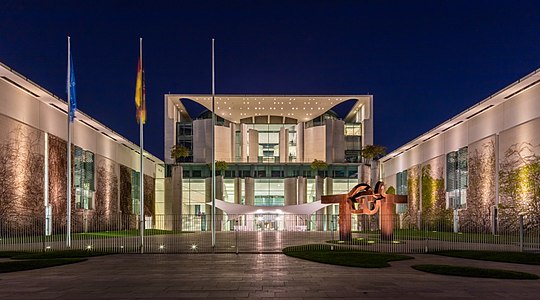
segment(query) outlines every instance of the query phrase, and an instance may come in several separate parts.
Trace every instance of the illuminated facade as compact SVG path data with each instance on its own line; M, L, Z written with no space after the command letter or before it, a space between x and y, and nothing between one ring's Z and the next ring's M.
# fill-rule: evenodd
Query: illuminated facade
M14 230L25 224L34 224L32 230L39 230L41 222L46 219L46 233L53 234L66 229L67 191L67 103L6 66L0 63L0 218L3 230ZM73 191L71 200L73 232L101 229L135 228L137 222L122 224L117 216L125 216L124 220L135 219L139 212L139 147L81 111L77 111L72 127ZM154 217L164 205L164 173L163 162L145 151L145 214L148 220L147 227L160 227Z
M216 198L231 203L260 207L259 211L264 211L265 207L296 205L319 201L322 194L345 193L360 180L369 180L369 169L361 164L360 151L364 145L373 144L372 96L364 95L321 96L299 95L216 95L215 100L216 123L215 128L215 160L227 162L228 168L219 172L216 185ZM187 221L194 229L205 229L204 216L210 214L211 190L212 132L211 95L193 95L167 94L164 99L165 113L165 161L168 166L166 182L169 187L167 202L182 203L170 211L174 214L192 215L194 221ZM264 215L260 221L242 220L242 225L253 229L280 230L284 225L277 221L280 216ZM171 158L171 149L179 144L189 149L189 156L180 158L175 161ZM353 106L342 120L331 109L347 101ZM207 110L197 116L190 116L186 108L194 103L203 106ZM313 170L310 165L315 159L328 163L328 168L324 170ZM332 206L318 211L316 216L335 214ZM223 221L222 230L228 230L232 227ZM318 225L314 229L322 230L325 225Z
M540 118L540 70L537 70L408 143L382 158L383 176L388 186L393 185L399 194L409 195L409 205L398 207L403 227L421 228L445 224L448 230L465 231L497 232L499 230L518 230L519 215L523 216L525 228L538 228L540 224Z

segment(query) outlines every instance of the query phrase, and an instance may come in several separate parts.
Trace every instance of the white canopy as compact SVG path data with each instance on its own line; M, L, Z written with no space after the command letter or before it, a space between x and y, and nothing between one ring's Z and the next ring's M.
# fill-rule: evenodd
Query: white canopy
M323 204L319 201L297 205L275 206L255 206L238 204L226 202L222 200L215 199L216 207L222 210L229 215L259 214L285 214L306 215L310 215L314 213L319 210L331 204ZM212 203L210 202L207 204L212 205Z

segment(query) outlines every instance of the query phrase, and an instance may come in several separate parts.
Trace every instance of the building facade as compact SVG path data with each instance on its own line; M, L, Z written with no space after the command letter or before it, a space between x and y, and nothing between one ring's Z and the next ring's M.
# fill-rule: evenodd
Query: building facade
M520 215L523 216L524 228L538 228L540 222L540 69L517 81L470 108L399 148L381 159L385 183L395 187L399 194L409 195L409 204L398 207L398 212L401 218L401 226L409 228L444 227L449 230L458 231L471 231L496 233L500 230L518 230Z
M67 103L4 65L0 64L0 218L3 231L14 233L21 229L39 231L45 228L47 234L54 234L66 230L67 192ZM81 111L77 111L72 126L72 195L71 204L73 232L97 230L131 229L136 227L140 201L139 192L139 147ZM146 227L164 227L156 222L155 215L163 212L164 203L164 169L162 161L145 151L144 184Z
M214 97L216 120L214 128L215 136L215 160L226 162L228 168L218 171L216 183L216 199L241 205L259 207L260 215L251 220L241 219L241 225L249 229L276 230L286 229L279 215L265 212L264 208L297 205L319 201L322 194L345 193L359 181L368 179L369 173L361 162L360 151L364 145L373 144L373 97L365 95L319 96L305 95L218 95ZM212 161L212 95L191 95L167 94L164 99L165 115L165 161L168 166L166 182L170 188L166 202L179 203L172 212L190 216L183 224L183 228L205 229L210 210L212 182L210 165ZM347 101L353 102L350 110L342 120L331 109ZM171 158L171 148L182 145L189 150L189 156L176 159ZM191 116L185 108L194 105L203 105L206 110L197 116ZM325 162L329 168L317 170L312 168L312 163L316 160ZM332 206L318 211L316 215L335 214ZM222 230L230 230L233 226L225 221L221 224ZM326 225L315 221L315 229L323 230ZM228 215L219 210L218 214Z

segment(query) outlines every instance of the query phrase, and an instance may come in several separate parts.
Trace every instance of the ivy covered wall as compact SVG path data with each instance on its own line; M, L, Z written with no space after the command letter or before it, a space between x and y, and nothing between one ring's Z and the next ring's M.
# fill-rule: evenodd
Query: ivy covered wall
M423 229L436 230L442 230L447 231L452 229L452 211L446 208L446 200L444 180L444 169L445 159L443 155L426 162L422 167L421 182L421 195L422 200L421 211L421 220Z
M28 225L28 220L32 221L39 216L44 216L44 194L43 190L44 180L43 134L39 131L0 114L0 216L1 232L9 232L13 230L22 230L33 233L38 232L43 229L43 217L40 222Z
M495 176L496 169L495 160L495 136L491 136L469 145L468 150L468 183L466 208L459 211L459 227L460 231L469 232L483 232L488 233L492 231L492 208L495 204L495 185L496 181Z
M500 138L499 157L500 161L499 180L499 223L501 228L512 230L518 230L519 222L519 214L523 215L525 229L536 229L540 227L540 130L540 119L536 119L515 127L501 133Z
M420 166L416 165L408 169L407 175L408 197L408 203L406 212L404 213L403 222L403 228L419 228L418 219L419 221L420 199Z

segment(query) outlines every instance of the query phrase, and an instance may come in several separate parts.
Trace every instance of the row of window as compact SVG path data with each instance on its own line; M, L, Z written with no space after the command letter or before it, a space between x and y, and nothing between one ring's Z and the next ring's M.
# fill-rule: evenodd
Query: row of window
M94 209L95 207L94 203L95 183L95 157L94 153L83 149L77 146L75 146L73 158L74 162L73 171L74 169L74 180L73 184L75 188L75 207L81 209ZM132 205L133 209L132 213L137 214L139 213L140 193L139 189L140 183L140 173L132 170L131 179L131 185Z
M278 162L280 154L279 151L279 134L282 127L287 128L289 132L287 142L289 146L287 155L290 162L295 162L297 157L296 146L297 135L295 125L275 124L251 124L247 126L258 131L258 140L259 148L258 155L261 162ZM362 146L362 123L348 123L344 125L345 151L345 158L347 162L354 163L360 162L360 153ZM178 162L193 162L193 123L188 123L176 122L176 145L181 145L187 148L190 154L189 157L179 158ZM242 143L249 144L249 141L242 141L240 131L235 131L235 161L241 161L241 151ZM306 128L309 127L306 122Z
M464 208L466 205L466 191L468 184L468 147L463 147L456 151L451 152L446 155L446 180L445 185L448 198L448 207L455 209ZM396 193L400 195L408 195L408 174L407 170L405 170L396 174Z
M358 178L358 165L329 165L327 169L317 171L313 170L309 164L303 165L259 165L229 164L229 169L222 172L216 171L216 175L222 175L226 178L233 178L238 177L243 178L247 177L262 178L275 178L296 177L300 176L307 177L313 177L316 175L324 177L341 178ZM211 171L209 166L205 164L183 164L183 178L206 178L211 176ZM172 170L171 165L166 165L166 176L170 178Z

